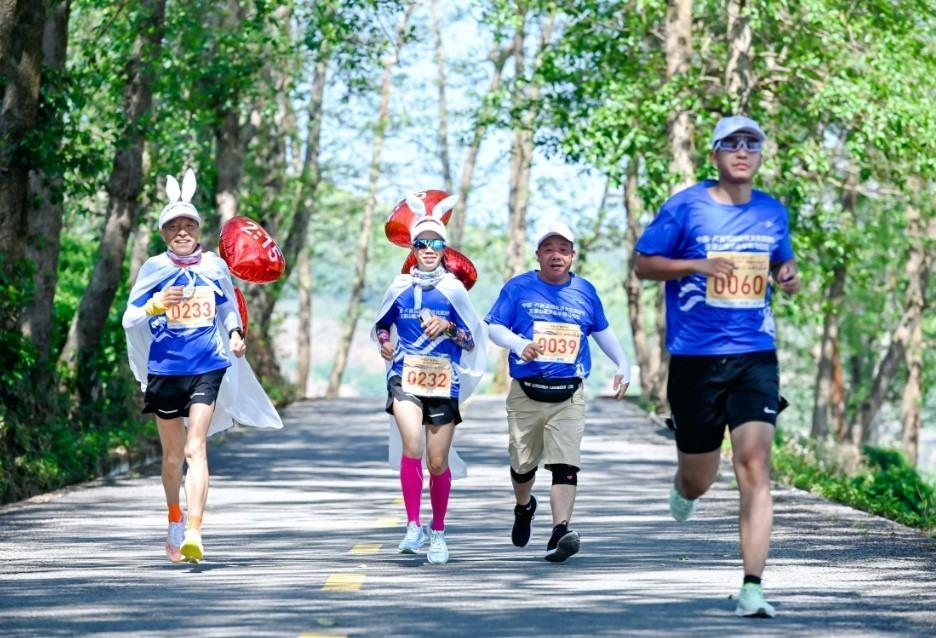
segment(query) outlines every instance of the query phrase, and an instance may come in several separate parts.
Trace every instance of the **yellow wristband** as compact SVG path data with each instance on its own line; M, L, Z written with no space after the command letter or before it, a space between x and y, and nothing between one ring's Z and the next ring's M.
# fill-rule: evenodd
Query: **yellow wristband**
M144 312L149 316L153 316L163 314L168 310L168 306L165 305L158 301L157 299L153 298L144 306Z

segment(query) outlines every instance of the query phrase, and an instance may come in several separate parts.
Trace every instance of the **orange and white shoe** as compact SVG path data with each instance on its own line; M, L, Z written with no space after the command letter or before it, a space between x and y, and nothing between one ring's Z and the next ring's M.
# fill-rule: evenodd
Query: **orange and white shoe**
M187 517L184 516L182 521L178 523L169 522L168 527L168 531L166 545L166 555L171 562L176 563L183 561L184 558L181 552L181 546L183 542Z

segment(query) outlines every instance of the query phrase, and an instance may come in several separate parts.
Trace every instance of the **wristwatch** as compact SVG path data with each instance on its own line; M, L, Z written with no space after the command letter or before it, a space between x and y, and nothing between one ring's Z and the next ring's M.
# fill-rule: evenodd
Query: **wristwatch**
M235 332L238 333L242 340L244 336L243 330L239 327L235 327L229 331L229 340L231 337Z

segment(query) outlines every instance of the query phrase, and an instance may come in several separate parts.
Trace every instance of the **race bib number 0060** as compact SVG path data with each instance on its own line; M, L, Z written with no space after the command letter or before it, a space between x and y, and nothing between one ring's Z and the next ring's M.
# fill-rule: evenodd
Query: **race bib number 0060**
M451 397L452 368L449 358L414 355L405 355L402 379L402 387L404 392L418 396L429 397L447 398Z
M169 329L187 329L207 327L213 324L215 317L215 294L208 286L196 286L193 296L169 308L166 314Z
M536 360L540 362L550 362L572 364L576 362L581 338L581 329L579 325L572 324L535 321L533 328L533 341L542 347L544 351Z
M764 307L769 267L769 254L749 252L708 252L707 259L722 258L732 260L735 265L735 271L727 278L707 277L706 302L709 306L725 308L760 308Z

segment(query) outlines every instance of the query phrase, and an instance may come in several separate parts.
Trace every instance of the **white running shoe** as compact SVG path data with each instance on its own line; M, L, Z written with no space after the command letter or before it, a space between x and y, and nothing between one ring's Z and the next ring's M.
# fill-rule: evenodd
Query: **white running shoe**
M178 523L169 522L166 545L166 553L169 560L174 563L181 562L184 558L180 551L184 536L185 527L187 520L187 516L183 514L183 520Z
M430 530L429 534L430 542L430 547L427 554L428 562L434 564L446 564L449 558L449 554L444 535L444 531Z
M671 514L674 520L682 522L691 518L695 511L698 499L688 499L679 494L675 487L672 486L669 501Z
M201 531L194 528L187 528L184 533L183 541L181 546L180 551L186 561L192 563L198 563L203 559L205 554L203 544Z
M761 585L753 583L745 583L742 587L738 597L738 603L734 614L740 617L749 617L772 618L775 616L775 609L765 599Z
M426 540L426 534L424 528L415 522L409 522L406 529L406 535L399 545L399 552L405 554L415 554L417 550L425 544Z

